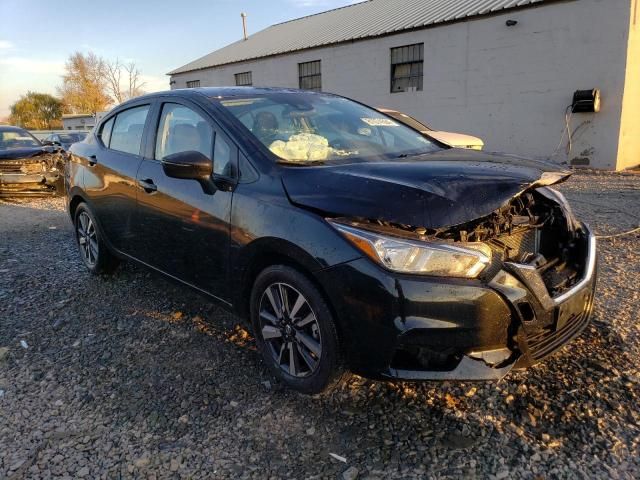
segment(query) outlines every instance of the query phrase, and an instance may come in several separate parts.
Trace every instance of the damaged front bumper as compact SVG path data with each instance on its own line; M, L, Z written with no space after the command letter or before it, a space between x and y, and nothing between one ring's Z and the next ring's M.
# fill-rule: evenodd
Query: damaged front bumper
M47 172L40 174L0 174L0 196L31 195L55 194L59 188L61 181L61 175L58 173Z
M391 274L363 259L329 269L322 273L321 280L331 298L341 298L335 308L342 321L345 341L349 343L351 355L349 362L355 372L373 378L408 380L444 380L493 381L501 379L513 369L527 368L555 352L582 332L588 324L592 309L597 274L595 237L585 225L581 225L580 249L583 259L581 277L571 288L554 297L550 295L540 273L534 267L507 262L490 281L422 278L414 276Z
M63 179L62 172L57 170L44 171L35 173L20 173L14 172L6 173L0 171L0 196L33 195L54 194L61 188Z

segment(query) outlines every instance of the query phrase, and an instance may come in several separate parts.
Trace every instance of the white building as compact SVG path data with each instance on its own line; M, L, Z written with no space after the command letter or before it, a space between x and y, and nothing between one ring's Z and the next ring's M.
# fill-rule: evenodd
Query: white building
M640 165L640 0L373 0L275 25L170 72L172 88L235 85L274 86L320 89L354 98L368 104L401 110L441 130L460 131L484 138L487 150L504 151L579 165L618 170ZM568 116L572 142L567 142L565 114L572 103L574 91L600 89L603 103L599 113L578 113Z
M91 114L66 114L62 116L63 130L91 130L95 125L96 121L95 117Z

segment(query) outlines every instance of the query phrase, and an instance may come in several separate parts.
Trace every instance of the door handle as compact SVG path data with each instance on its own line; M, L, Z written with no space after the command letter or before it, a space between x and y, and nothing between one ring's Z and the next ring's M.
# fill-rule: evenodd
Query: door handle
M88 160L89 166L93 167L94 166L97 164L97 157L96 155L92 155L88 157Z
M147 193L152 193L157 191L157 186L153 181L152 179L145 179L143 180L139 180L138 185Z

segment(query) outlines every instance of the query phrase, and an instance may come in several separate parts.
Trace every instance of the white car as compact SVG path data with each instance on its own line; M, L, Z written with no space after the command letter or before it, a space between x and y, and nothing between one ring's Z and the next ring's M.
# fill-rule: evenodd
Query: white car
M484 146L483 140L477 137L465 134L435 130L421 122L410 116L401 112L384 108L378 108L379 111L420 132L424 135L431 137L445 144L455 148L460 148L478 150L483 150Z

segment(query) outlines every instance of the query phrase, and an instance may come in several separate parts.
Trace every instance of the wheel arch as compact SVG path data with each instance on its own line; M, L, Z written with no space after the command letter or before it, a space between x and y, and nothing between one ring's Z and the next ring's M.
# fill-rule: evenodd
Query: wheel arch
M68 197L69 198L68 205L68 212L75 229L75 215L78 207L81 203L85 203L90 211L94 212L92 203L80 189L76 188L69 192ZM102 234L102 239L111 253L119 258L125 258L113 245L108 237L103 233ZM100 230L103 231L100 220L97 215L93 213L95 222Z
M68 201L68 212L70 216L72 221L74 221L75 213L77 208L79 204L83 202L89 204L88 200L87 200L80 189L76 187L71 189L67 196L69 200Z
M341 321L326 288L314 273L326 267L307 252L296 245L285 240L273 238L262 238L245 247L247 251L243 255L244 261L240 261L240 274L237 278L241 279L236 290L238 292L235 303L237 312L243 319L249 319L250 312L251 292L256 279L260 273L270 266L283 265L294 269L306 277L318 290L326 302L334 318L339 337L343 336L342 331Z

